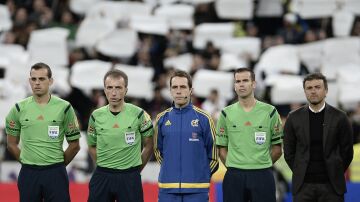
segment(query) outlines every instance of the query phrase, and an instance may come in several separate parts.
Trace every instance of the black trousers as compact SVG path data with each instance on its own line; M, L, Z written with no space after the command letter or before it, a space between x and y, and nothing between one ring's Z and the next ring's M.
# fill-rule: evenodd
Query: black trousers
M90 181L89 186L89 195L88 202L112 202L116 200L118 202L143 202L143 192L140 173L140 167L136 167L124 170L119 170L111 169L107 168L97 167Z
M298 192L293 197L294 202L343 202L344 200L344 195L338 195L334 190L331 184L329 183L304 183Z
M70 202L69 185L68 177L64 163L60 163L47 166L23 165L20 171L18 179L18 186L20 197L20 202L43 202L41 201L50 202Z
M248 170L233 168L228 168L223 181L223 201L226 202L276 202L276 194L275 183L273 173L271 168L261 169Z

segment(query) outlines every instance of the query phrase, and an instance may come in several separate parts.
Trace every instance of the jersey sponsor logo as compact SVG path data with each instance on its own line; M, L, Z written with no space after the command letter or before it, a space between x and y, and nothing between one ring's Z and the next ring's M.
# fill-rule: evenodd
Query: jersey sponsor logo
M266 132L255 132L255 143L261 145L265 143L266 141Z
M131 131L129 132L125 132L125 141L127 144L132 145L135 141L136 136L135 135L135 131Z
M251 126L253 124L249 121L248 121L243 124L246 126Z
M88 133L94 133L95 129L93 126L89 125L88 129Z
M194 132L193 131L190 139L189 137L189 141L194 142L195 141L199 141L198 134Z
M199 121L200 120L196 119L191 121L191 125L194 127L198 127Z
M37 118L37 120L44 120L44 119L43 115L39 115Z
M15 128L15 124L16 126L15 121L11 120L9 123L9 127L11 128Z
M115 123L112 128L119 128L119 125L116 123Z
M48 134L51 139L55 139L58 138L59 134L59 126L48 126Z
M165 126L170 126L171 124L170 120L167 120L165 124Z
M219 134L224 134L225 130L224 126L223 128L222 126L219 131L221 133Z

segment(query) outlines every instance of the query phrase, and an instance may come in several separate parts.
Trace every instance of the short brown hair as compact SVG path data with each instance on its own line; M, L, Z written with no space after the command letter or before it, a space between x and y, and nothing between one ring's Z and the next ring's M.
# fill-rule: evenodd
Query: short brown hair
M240 68L236 69L234 73L234 77L235 79L235 75L238 73L246 72L250 72L251 76L250 74L252 81L255 81L255 74L252 69L248 68L243 67L245 68Z
M172 84L172 79L175 77L182 77L187 78L189 88L192 88L192 79L190 75L191 74L189 74L186 72L181 70L177 70L177 72L176 70L172 76L171 75L170 82L170 88Z
M306 81L319 80L323 80L324 86L327 91L328 88L327 79L323 74L319 73L313 73L306 75L304 79L303 80L303 87L305 90L305 83Z
M52 78L52 73L51 69L47 64L40 62L38 63L37 63L31 66L30 74L32 69L33 70L34 68L34 70L45 69L47 70L47 75L49 79Z
M105 87L105 82L106 78L110 77L115 78L123 78L125 83L125 87L129 86L128 85L128 77L125 72L122 71L118 69L112 69L108 71L104 76L103 81Z

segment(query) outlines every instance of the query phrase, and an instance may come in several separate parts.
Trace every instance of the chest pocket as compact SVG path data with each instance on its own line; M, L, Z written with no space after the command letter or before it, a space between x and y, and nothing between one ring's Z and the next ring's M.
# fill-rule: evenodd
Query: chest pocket
M266 144L269 142L271 137L270 136L270 132L268 127L260 126L253 126L253 135L252 133L253 138L253 142L257 145L261 146L265 146L269 144Z

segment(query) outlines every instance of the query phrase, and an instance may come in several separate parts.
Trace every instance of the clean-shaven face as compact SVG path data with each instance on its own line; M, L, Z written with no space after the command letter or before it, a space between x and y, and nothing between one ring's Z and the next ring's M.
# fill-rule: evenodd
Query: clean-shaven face
M127 91L127 87L125 86L125 82L123 78L121 77L118 78L109 76L105 79L104 84L104 90L106 97L108 101L111 106L117 106L125 101L124 100Z
M191 90L188 84L188 81L186 77L176 77L178 76L174 77L173 76L170 88L170 92L173 99L176 107L183 107L187 105L189 103L191 95Z
M254 90L256 86L256 82L251 80L251 73L249 72L240 72L235 74L234 83L234 87L237 94L239 98L245 99L253 95Z
M49 94L49 89L53 82L53 79L48 77L48 72L46 68L42 68L40 69L36 69L38 70L32 69L30 72L29 84L30 84L33 94L38 97L41 97L47 94Z

